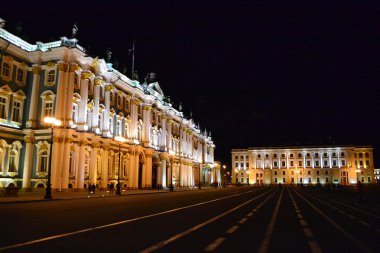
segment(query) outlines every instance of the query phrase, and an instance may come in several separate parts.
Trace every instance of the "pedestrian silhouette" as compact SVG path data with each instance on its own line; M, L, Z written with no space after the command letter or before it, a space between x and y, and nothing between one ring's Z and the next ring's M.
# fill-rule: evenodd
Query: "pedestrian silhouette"
M110 185L110 192L113 193L114 186L112 182Z
M96 185L94 184L92 184L92 193L95 194Z

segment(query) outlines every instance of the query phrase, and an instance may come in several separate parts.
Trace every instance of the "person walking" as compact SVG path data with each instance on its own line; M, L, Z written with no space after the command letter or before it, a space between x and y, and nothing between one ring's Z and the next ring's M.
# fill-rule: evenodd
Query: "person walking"
M110 185L110 193L113 193L114 186L112 182Z
M94 184L92 184L92 193L95 194L96 185Z

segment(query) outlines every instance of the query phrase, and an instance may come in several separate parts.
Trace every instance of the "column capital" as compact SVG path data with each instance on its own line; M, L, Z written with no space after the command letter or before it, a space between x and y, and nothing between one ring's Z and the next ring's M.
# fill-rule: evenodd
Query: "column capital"
M94 81L95 86L101 85L102 84L106 82L100 77L96 77L95 79L95 83Z
M91 79L93 75L93 73L89 71L85 71L87 72L83 72L81 73L81 77L82 81L84 79Z
M35 138L33 137L25 136L24 139L25 143L29 143L33 144L35 142Z
M68 64L65 62L62 62L58 63L58 70L61 71L66 72L68 69Z
M74 72L80 69L79 65L75 63L72 63L71 65L70 63L69 72Z
M143 108L143 110L150 111L152 110L152 106L150 105L144 105Z
M35 74L39 75L41 72L41 67L39 66L33 66L32 70L34 74Z
M109 92L114 89L114 85L110 84L108 84L107 86L106 84L105 91L108 92Z

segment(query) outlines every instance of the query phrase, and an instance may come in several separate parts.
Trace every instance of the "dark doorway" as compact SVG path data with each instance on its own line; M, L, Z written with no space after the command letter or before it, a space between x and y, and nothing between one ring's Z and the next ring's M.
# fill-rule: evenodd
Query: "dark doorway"
M138 188L141 189L142 187L142 174L143 168L143 164L140 160L139 164L138 175Z
M157 165L155 164L153 164L152 169L152 189L157 189Z

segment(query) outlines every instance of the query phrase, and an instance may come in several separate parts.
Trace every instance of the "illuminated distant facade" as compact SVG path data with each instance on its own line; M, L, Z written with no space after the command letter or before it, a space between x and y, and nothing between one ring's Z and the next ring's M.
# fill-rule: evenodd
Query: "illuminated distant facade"
M256 147L245 149L232 149L232 176L233 183L262 185L279 184L332 184L330 183L345 185L356 184L358 180L364 183L372 183L376 182L374 173L373 152L373 148L369 146L362 146L358 147L350 146L329 146L325 147Z
M375 179L378 181L376 182L380 182L380 169L374 169Z
M172 183L180 187L191 187L197 185L214 160L214 144L210 135L198 128L191 118L185 117L181 109L175 109L170 100L166 97L157 81L148 79L143 83L131 79L118 71L103 59L89 57L75 38L63 37L57 42L30 44L0 27L0 187L15 186L26 189L46 187L49 165L51 159L51 181L53 189L83 189L91 183L103 188L116 183L119 178L122 188L131 189L167 188ZM54 128L52 144L51 139L51 129L43 122L46 116L56 118L62 122L62 126ZM124 137L123 142L118 142L116 137Z

